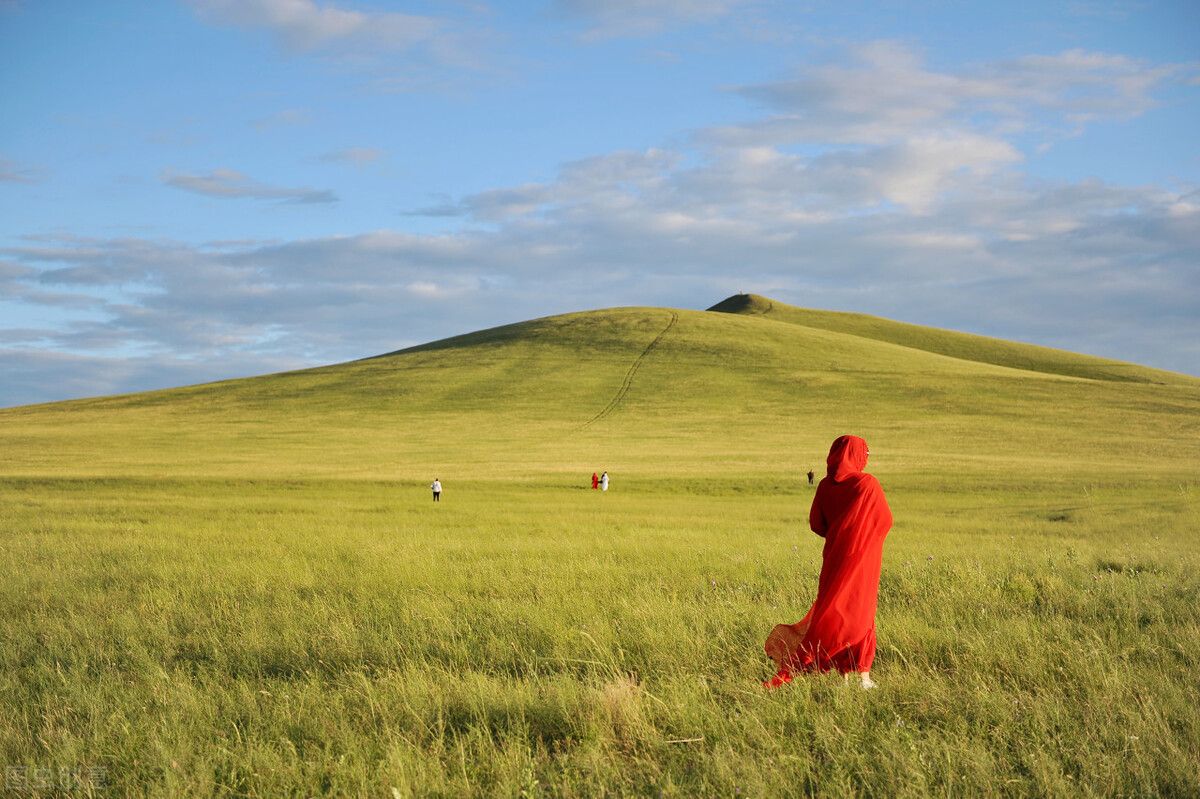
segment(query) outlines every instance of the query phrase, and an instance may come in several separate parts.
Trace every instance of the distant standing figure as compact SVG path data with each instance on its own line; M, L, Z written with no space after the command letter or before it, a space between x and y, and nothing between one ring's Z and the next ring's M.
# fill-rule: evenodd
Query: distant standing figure
M602 491L607 491L609 486L609 477L606 471L601 474L600 480L600 486Z
M809 520L812 531L825 539L816 600L806 616L797 623L777 625L768 636L764 649L778 666L777 674L763 685L775 689L791 681L796 672L837 670L844 675L859 673L863 689L875 688L869 673L876 651L875 621L884 540L894 521L878 479L864 472L869 453L867 443L857 436L843 436L834 441L827 459L828 474L819 484L811 506Z
M807 474L808 483L810 486L814 484L814 479L815 475L813 471L809 470Z
M432 493L434 502L440 502L440 496L442 491L442 487L439 479L436 478L431 485Z
M599 477L594 471L591 480L591 486L593 490L597 489L599 485Z

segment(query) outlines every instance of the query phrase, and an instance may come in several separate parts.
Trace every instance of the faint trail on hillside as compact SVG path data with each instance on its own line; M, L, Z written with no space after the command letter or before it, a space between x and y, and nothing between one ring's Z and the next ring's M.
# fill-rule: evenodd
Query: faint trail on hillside
M611 414L621 403L631 388L634 377L647 355L656 348L661 341L677 322L679 317L677 313L671 311L671 318L664 329L655 337L637 357L628 370L620 387L615 395L603 409L581 427L585 428Z

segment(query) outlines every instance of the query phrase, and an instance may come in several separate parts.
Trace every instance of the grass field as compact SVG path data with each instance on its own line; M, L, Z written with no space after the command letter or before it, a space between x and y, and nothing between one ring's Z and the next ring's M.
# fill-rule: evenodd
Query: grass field
M850 315L805 311L750 296L724 314L651 308L609 310L536 320L350 364L198 387L0 411L0 762L9 795L302 796L644 796L1195 795L1200 791L1200 380L1126 364ZM799 619L813 599L822 542L806 530L809 467L820 473L830 440L846 431L864 436L897 520L885 548L873 693L824 675L767 695L758 686L772 671L760 647L772 624ZM607 495L585 487L601 468L614 478ZM436 475L446 486L436 507L426 488Z

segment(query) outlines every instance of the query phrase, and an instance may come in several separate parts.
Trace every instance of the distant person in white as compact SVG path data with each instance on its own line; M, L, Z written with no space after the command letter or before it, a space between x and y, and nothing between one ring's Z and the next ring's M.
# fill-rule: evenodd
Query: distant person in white
M606 471L602 473L600 480L601 491L607 491L609 486L609 477Z
M435 478L431 486L434 502L440 502L440 496L442 491L442 487L439 479Z

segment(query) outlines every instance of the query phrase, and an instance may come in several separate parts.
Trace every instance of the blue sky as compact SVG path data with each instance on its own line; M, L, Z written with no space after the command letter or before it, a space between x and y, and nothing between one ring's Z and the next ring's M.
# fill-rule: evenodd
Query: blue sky
M566 311L623 304L703 308L736 291L756 291L798 305L856 311L1098 354L1200 375L1200 71L1200 6L1192 2L949 3L813 3L716 0L387 3L267 0L95 3L0 1L0 406L144 389L348 360L492 325Z

